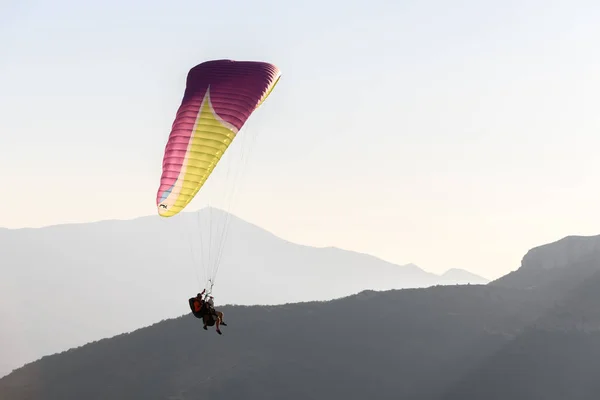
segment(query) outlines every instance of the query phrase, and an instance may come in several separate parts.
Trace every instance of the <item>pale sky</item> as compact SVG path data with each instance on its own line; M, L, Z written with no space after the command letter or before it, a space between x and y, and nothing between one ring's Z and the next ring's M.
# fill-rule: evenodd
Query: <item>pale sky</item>
M269 0L195 1L0 1L0 227L15 228L154 215L164 146L184 89L186 72L197 63L216 58L269 61L277 65L284 75L267 102L251 118L245 131L258 135L234 213L290 241L317 246L333 246L369 253L399 264L412 262L433 273L461 267L493 279L517 268L528 248L570 235L600 234L600 23L599 1L510 0L506 1L319 1L287 2ZM190 205L190 211L202 207L201 199Z

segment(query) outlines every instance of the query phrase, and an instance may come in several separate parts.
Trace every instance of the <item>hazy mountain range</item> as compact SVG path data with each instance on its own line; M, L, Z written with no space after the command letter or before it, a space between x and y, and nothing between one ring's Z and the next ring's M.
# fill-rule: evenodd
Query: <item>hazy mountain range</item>
M600 237L568 237L557 242L533 249L525 256L520 269L486 285L458 285L376 292L366 291L337 300L270 306L227 306L222 308L228 323L223 336L201 330L201 323L190 314L44 358L17 370L0 380L0 397L4 400L44 399L52 400L89 399L336 399L487 400L594 400L600 397L600 382L597 378L600 365Z
M487 283L486 279L460 269L451 269L441 276L424 271L414 264L395 265L372 256L330 247L317 248L290 243L252 224L214 209L205 209L198 213L184 213L169 219L152 216L131 220L62 225L31 229L0 229L0 288L3 300L0 304L0 377L27 362L92 341L126 332L188 312L187 299L201 290L197 278L204 271L199 263L201 247L205 250L204 260L208 260L208 248L215 250L218 246L208 246L208 237L221 237L216 230L226 216L230 220L214 293L218 304L278 304L339 298L367 289L383 290L469 283Z

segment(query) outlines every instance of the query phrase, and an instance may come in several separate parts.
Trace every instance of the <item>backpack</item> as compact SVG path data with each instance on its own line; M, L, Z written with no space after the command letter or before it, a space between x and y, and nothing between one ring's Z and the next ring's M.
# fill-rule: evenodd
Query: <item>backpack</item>
M193 297L189 299L189 305L193 315L196 317L201 319L203 316L204 312L204 307L200 306L199 310L197 312L196 309L196 304L194 303L198 302L198 299L195 297Z

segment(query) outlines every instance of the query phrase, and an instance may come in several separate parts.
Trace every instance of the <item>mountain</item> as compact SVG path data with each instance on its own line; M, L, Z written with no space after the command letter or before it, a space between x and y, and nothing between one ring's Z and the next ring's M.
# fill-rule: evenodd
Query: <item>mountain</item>
M4 400L43 399L232 399L312 399L331 398L358 399L369 397L380 399L449 400L511 399L580 400L597 399L600 392L597 376L600 358L600 270L588 276L589 258L583 251L580 259L575 252L561 268L574 276L588 275L586 280L561 286L559 277L547 281L553 288L555 301L548 301L548 287L531 280L524 288L497 284L440 286L379 292L368 291L335 300L270 306L227 306L222 308L228 325L221 336L202 330L200 321L189 314L40 359L0 379L0 397Z
M488 280L470 272L462 269L452 268L454 269L450 269L440 276L440 283L447 282L449 284L485 284L489 282Z
M520 332L543 307L518 290L473 285L469 287L452 286L382 292L366 292L339 300L270 306L223 306L227 326L222 337L213 331L202 331L200 321L189 315L159 323L137 331L94 343L56 355L45 357L0 379L0 396L4 400L35 398L50 400L91 399L282 399L331 398L358 399L370 396L380 399L415 398L432 398Z
M547 302L560 302L566 294L583 284L597 274L600 270L600 235L587 237L581 236L568 236L555 242L533 248L523 257L520 268L490 283L490 285L524 289L536 292L538 296L544 296Z
M600 265L600 235L595 236L568 236L557 241L533 248L523 257L520 268L496 280L493 284L516 287L527 287L531 288L537 285L543 285L562 275L569 274L571 270L581 269L581 265Z
M0 332L0 376L29 361L95 340L131 331L159 320L185 314L188 310L187 299L201 290L197 278L203 271L198 262L201 248L208 249L208 237L220 237L215 224L229 218L230 222L214 293L217 304L271 305L314 300L327 300L354 294L366 289L383 290L461 283L464 279L453 280L426 272L412 264L403 266L395 265L372 256L330 247L317 248L290 243L254 225L215 209L204 209L198 213L183 213L168 219L153 216L124 221L104 221L92 223L62 225L33 229L0 229L0 289L4 298L0 306L0 319L3 323ZM473 275L472 280L480 282L481 278Z
M443 400L484 398L492 400L511 399L566 399L583 400L600 398L600 383L597 378L597 372L600 368L600 276L600 271L596 271L578 284L560 295L561 301L556 302L543 313L533 320L528 328L508 342L482 363L470 371L457 383L446 391ZM562 264L573 272L574 265ZM572 254L576 260L576 254Z

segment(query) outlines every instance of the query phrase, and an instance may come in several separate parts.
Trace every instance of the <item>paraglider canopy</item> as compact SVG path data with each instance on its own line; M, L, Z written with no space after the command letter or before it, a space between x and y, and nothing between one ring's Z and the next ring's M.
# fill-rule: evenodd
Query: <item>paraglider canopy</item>
M213 60L195 66L188 73L186 87L182 102L177 112L166 146L163 160L161 180L156 199L158 214L163 217L170 217L176 215L188 205L204 184L230 144L252 113L269 95L279 80L281 73L277 67L269 63L254 61Z

